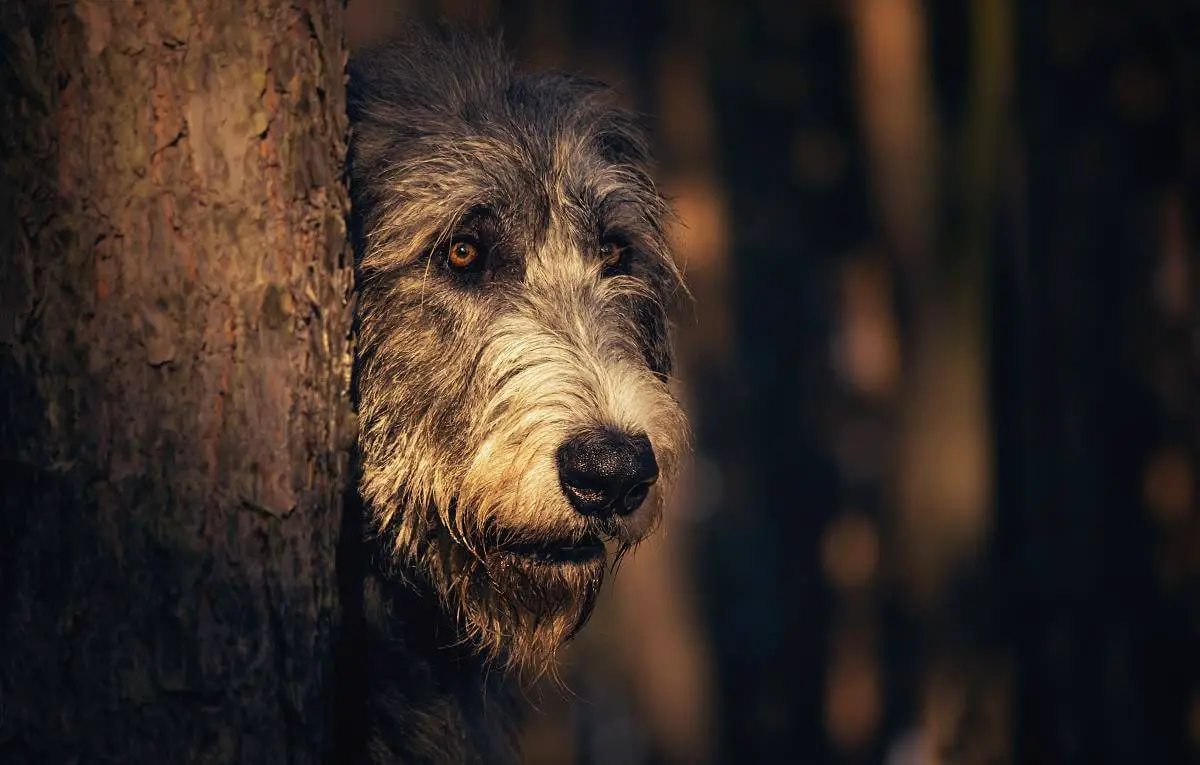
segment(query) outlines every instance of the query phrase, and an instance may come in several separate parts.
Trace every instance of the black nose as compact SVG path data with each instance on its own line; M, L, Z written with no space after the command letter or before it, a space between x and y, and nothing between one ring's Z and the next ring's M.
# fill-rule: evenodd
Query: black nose
M560 483L569 502L581 514L597 516L622 515L632 513L641 505L658 476L658 468L650 441L645 435L628 436L605 430L584 432L564 442L557 451L557 461Z

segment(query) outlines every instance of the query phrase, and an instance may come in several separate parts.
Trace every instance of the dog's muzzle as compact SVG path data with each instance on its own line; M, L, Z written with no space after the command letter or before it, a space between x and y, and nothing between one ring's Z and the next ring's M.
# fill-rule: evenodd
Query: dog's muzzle
M629 515L641 506L660 473L652 446L645 434L628 435L605 430L591 430L577 435L564 442L557 451L557 467L562 490L572 507L582 515L602 518Z

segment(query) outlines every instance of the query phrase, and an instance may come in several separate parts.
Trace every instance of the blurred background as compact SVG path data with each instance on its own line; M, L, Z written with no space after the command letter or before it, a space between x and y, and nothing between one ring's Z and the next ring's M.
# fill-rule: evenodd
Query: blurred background
M1200 355L1196 229L1200 148L1200 8L1193 2L954 0L486 0L349 0L347 37L352 50L419 18L498 26L525 67L565 69L605 79L646 119L656 141L662 184L681 214L678 254L696 301L679 321L681 395L694 419L696 456L662 532L628 559L563 666L563 683L530 691L529 764L656 765L735 763L1200 763L1200 520L1196 500Z

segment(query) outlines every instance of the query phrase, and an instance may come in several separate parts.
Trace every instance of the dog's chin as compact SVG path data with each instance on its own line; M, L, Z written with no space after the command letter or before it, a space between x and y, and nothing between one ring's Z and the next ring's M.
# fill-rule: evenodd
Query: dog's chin
M585 536L568 540L512 543L491 547L475 560L474 571L470 577L476 584L469 589L462 614L479 650L487 659L521 675L533 678L552 670L558 652L584 625L590 616L608 567L608 554L601 536Z

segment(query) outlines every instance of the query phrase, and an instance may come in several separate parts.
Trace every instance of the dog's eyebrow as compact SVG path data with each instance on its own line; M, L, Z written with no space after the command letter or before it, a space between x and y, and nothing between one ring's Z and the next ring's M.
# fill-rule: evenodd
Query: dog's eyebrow
M457 222L457 226L468 226L484 218L494 219L498 219L499 216L494 206L489 203L480 203L473 206L462 215Z
M639 188L632 189L621 183L611 183L575 182L567 181L564 195L576 206L601 219L617 216L628 209L631 213L641 207Z
M624 233L629 239L647 226L647 214L653 214L644 201L636 197L617 193L598 199L592 207L602 232Z

